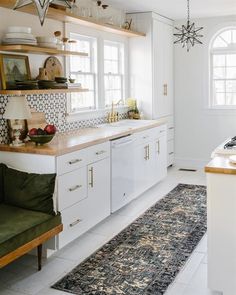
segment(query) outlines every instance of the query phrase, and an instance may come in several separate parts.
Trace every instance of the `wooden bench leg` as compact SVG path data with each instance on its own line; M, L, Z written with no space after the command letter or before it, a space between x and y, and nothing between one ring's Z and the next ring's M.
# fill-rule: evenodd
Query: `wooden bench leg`
M37 247L38 257L38 271L40 271L42 267L42 244Z

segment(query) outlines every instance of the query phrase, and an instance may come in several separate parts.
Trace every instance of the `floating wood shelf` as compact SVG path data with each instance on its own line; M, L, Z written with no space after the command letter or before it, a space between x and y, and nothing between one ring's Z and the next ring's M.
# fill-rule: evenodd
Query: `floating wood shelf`
M89 90L90 89L80 88L71 88L69 89L44 89L26 90L0 90L0 95L14 95L18 96L25 95L31 95L48 94L67 93L73 93L84 92L88 92Z
M58 9L52 8L50 7L47 14L47 18L63 22L71 23L79 25L81 25L89 27L103 31L121 35L128 37L136 37L145 36L145 33L138 32L124 29L117 26L108 24L104 24L91 18L87 18L75 15L69 12ZM0 7L8 8L10 9L14 8L15 0L1 0L0 3ZM34 6L32 5L28 5L18 10L20 11L31 14L36 15L36 10Z
M56 55L68 56L71 55L84 56L88 56L88 54L86 53L79 52L73 51L59 50L52 48L47 48L29 45L0 45L0 51L14 52L21 53L41 54Z

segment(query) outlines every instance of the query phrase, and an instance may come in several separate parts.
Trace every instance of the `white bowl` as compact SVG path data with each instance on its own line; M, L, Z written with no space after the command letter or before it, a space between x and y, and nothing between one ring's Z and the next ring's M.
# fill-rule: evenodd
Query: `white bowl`
M57 42L57 38L48 36L38 36L40 37L36 37L38 43L51 43L56 44Z
M7 33L24 33L31 34L32 30L30 27L16 26L9 26L7 29Z
M55 43L48 43L44 42L46 43L38 43L39 48L40 47L49 48L56 48L57 47Z

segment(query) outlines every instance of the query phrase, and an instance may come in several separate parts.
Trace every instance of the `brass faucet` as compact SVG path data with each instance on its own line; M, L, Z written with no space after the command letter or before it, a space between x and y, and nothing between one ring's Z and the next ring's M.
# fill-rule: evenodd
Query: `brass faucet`
M118 106L122 101L123 103L123 99L121 99L115 104L113 100L112 102L112 106L111 110L108 114L108 123L111 123L119 121L119 113L114 111L114 106Z

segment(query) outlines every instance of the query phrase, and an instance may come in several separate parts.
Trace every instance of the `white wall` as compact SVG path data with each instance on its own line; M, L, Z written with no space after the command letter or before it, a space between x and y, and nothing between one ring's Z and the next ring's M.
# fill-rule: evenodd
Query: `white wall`
M203 46L197 45L188 53L178 45L175 46L175 112L176 134L176 163L182 166L186 167L203 166L210 158L211 151L222 142L229 137L236 136L236 110L211 110L207 108L208 98L208 53L209 43L214 34L224 26L236 25L236 16L230 16L228 17L223 17L200 19L195 20L197 26L204 26L204 31ZM174 25L178 26L187 21L183 20L178 22Z

